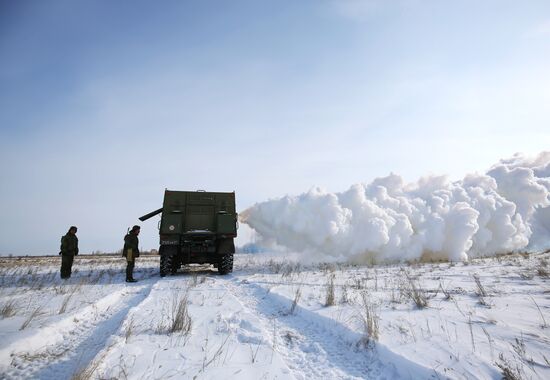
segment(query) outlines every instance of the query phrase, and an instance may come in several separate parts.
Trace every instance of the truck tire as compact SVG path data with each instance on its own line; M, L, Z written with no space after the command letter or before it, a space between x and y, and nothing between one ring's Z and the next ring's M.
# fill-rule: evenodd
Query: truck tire
M172 275L176 274L178 269L179 269L180 265L180 261L179 257L173 256L170 258L172 259L171 268L171 273Z
M160 262L160 276L164 278L167 274L172 273L172 270L173 266L172 261L173 257L168 255L161 255Z
M218 270L219 274L224 275L232 272L233 270L233 255L232 253L230 254L226 254L222 256L218 265Z

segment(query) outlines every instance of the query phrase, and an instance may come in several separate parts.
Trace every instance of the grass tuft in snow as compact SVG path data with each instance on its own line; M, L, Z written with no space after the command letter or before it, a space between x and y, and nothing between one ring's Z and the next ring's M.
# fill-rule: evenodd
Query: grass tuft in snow
M292 315L295 313L296 306L297 306L301 297L301 287L299 286L296 290L294 298L290 309L289 314Z
M548 326L548 325L540 308L538 304L535 300L530 294L529 296L537 308L539 312L542 322L541 327L543 328L547 328Z
M326 307L335 305L335 287L334 282L335 278L334 274L332 274L329 279L326 286L326 293L324 306Z
M250 343L249 345L251 358L251 363L256 363L257 359L257 354L258 356L259 349L263 342L262 340L259 340L255 346L254 345Z
M408 287L406 290L406 295L413 301L417 308L422 309L428 307L429 303L428 298L425 291L415 279L406 271L404 271L406 277L408 281Z
M440 280L439 287L439 288L442 292L445 300L451 300L452 296L449 291L445 288L443 286Z
M1 319L13 317L17 314L17 308L16 303L14 299L11 299L6 302L0 307L0 316L3 318Z
M480 297L487 297L488 295L488 294L483 285L482 285L478 274L474 274L473 277L476 284L476 290L477 288L476 294Z
M340 303L343 304L347 304L351 302L350 297L348 293L348 288L346 284L344 284L341 289L341 294Z
M371 301L367 291L361 292L362 308L361 314L360 314L363 327L363 336L358 344L369 348L374 341L378 341L380 332L379 327L379 322L380 318L379 313L379 308Z
M493 339L487 330L482 326L481 328L486 337L487 338L490 351L491 360L494 360L494 351L493 349L494 341Z
M186 291L185 293L174 296L172 301L171 316L171 323L168 330L169 333L181 333L185 335L190 334L192 326L192 321L188 311L188 294Z
M545 265L540 264L537 268L537 275L543 278L548 278L550 277L550 273Z
M65 313L68 307L68 305L74 293L72 292L65 296L63 300L60 308L58 312L58 314L62 314Z
M521 380L524 378L522 368L520 364L513 365L508 359L507 360L501 352L499 355L499 361L494 364L501 370L502 380Z
M109 346L101 352L101 354L97 356L90 362L84 367L80 368L76 371L75 371L71 377L71 380L87 380L95 378L94 374L97 370L102 362L108 354L109 350L112 346Z
M202 366L202 373L209 365L213 363L219 362L220 358L224 351L226 345L231 335L229 333L225 339L217 348L213 353L211 357L208 356L210 350L208 346L209 340L207 335L205 339L204 348L204 354Z
M33 320L38 316L42 314L42 310L43 306L36 307L33 311L27 318L23 323L20 328L20 330L23 330L29 326L32 321Z
M479 303L482 305L490 307L491 306L489 302L487 302L486 298L488 295L488 293L485 288L481 282L478 274L473 274L473 276L476 286L476 294L479 298Z
M126 325L125 328L124 333L125 341L127 344L129 339L134 333L134 320L135 319L131 318L130 319Z

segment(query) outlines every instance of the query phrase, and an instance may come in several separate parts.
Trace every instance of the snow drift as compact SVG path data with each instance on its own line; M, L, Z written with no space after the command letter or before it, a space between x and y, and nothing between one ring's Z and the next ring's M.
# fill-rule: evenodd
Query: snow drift
M416 183L405 183L399 175L391 174L386 177L376 179L369 184L355 184L343 193L332 193L316 188L297 196L287 196L257 204L241 213L241 220L259 233L266 243L272 243L315 256L319 255L360 262L377 262L428 259L466 260L470 257L487 256L527 249L546 249L550 244L550 152L544 152L533 158L518 154L495 165L484 175L470 174L460 181L450 182L446 176L421 177Z

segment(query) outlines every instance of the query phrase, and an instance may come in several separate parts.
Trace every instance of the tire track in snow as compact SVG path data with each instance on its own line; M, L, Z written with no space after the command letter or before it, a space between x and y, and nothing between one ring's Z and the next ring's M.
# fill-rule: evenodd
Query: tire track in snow
M12 360L11 365L0 378L7 379L32 378L45 379L56 379L69 378L81 368L85 368L94 358L97 354L107 346L110 337L116 333L130 310L148 297L157 279L136 286L126 287L103 298L79 312L68 317L52 326L48 326L32 338L41 340L41 348L30 352L20 351L11 354ZM62 339L59 341L59 334L48 342L48 331L56 329L62 329ZM67 324L71 327L64 329Z
M254 310L267 331L275 331L274 337L277 350L285 360L297 379L319 378L342 379L394 379L418 377L428 379L436 377L445 378L431 369L423 367L389 350L378 342L372 350L356 345L363 336L336 321L301 307L297 306L294 315L288 314L292 301L285 297L270 292L261 286L234 276L219 279L228 290L246 308Z
M378 378L384 365L372 351L357 349L353 344L341 338L329 330L327 326L334 325L336 322L298 307L295 315L288 315L290 300L278 295L269 293L260 286L243 281L232 276L218 279L229 292L247 309L252 309L253 313L257 315L266 331L276 331L271 339L275 339L274 345L297 379L318 378L343 379L355 379ZM394 378L399 376L386 368L385 375L392 374Z
M124 375L130 378L174 378L189 379L194 378L223 379L230 378L296 380L291 374L282 357L272 350L272 346L268 342L269 332L261 329L260 321L253 311L244 307L240 301L231 294L223 284L217 281L218 275L209 273L201 281L194 275L168 277L161 280L154 286L149 297L129 312L116 340L116 344L109 348L108 353L104 358L103 352L98 355L102 363L95 374L101 378L119 378ZM185 295L188 313L193 323L190 335L167 331L173 320L172 311L176 301ZM124 339L124 326L131 320L136 321L134 332L130 339Z

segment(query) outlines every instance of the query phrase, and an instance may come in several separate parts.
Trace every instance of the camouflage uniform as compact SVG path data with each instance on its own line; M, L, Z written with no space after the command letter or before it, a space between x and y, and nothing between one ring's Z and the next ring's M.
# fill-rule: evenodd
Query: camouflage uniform
M126 282L134 282L133 275L133 271L135 264L135 258L139 257L139 250L138 246L139 244L138 235L140 230L139 226L134 226L131 231L130 231L125 235L124 240L123 256L126 257L127 262L126 275Z
M73 226L69 230L66 235L62 236L61 240L60 255L62 256L62 260L60 274L62 279L70 278L72 270L72 266L75 254L77 256L79 251L78 246L78 239L76 235L77 228Z

